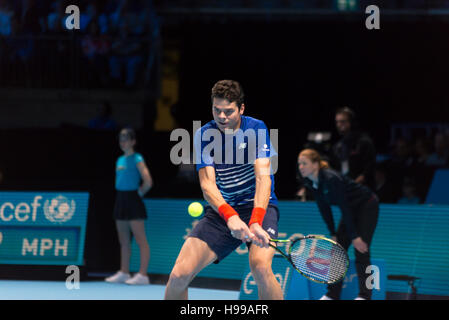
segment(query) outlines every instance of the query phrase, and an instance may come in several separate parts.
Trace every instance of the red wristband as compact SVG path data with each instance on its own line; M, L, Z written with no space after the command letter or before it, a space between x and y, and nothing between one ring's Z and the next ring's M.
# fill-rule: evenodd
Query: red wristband
M248 226L250 226L254 223L259 223L262 227L262 224L264 217L266 213L266 209L259 207L254 207L252 213L251 218L249 222Z
M229 218L235 215L239 215L238 214L229 204L225 203L218 208L218 212L221 217L227 222Z

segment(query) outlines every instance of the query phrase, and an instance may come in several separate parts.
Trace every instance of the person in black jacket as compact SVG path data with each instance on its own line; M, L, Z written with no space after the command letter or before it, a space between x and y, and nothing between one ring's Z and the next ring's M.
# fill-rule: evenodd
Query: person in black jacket
M313 194L321 214L333 239L339 243L347 250L352 243L355 249L356 266L359 282L359 294L356 300L370 300L372 295L372 290L366 282L369 275L366 270L370 263L370 255L369 248L377 224L379 208L379 203L376 195L366 186L359 184L329 168L328 162L322 160L319 153L312 149L305 149L299 154L298 163L300 172L304 179L305 185ZM342 287L342 281L328 286L328 292L320 300L339 299ZM332 204L338 206L343 217L336 232L331 208Z
M356 182L368 186L371 190L375 190L375 181L374 177L376 161L376 152L374 144L370 137L365 133L360 132L357 127L357 123L354 111L347 107L344 107L337 110L335 116L335 122L338 133L341 135L341 139L333 146L333 159L332 166L342 174L352 179Z

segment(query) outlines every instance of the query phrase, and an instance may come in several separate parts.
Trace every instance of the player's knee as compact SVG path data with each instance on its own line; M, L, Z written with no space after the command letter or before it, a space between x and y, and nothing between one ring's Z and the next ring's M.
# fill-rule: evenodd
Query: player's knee
M169 278L170 285L173 287L181 288L182 289L187 287L192 279L192 274L187 270L184 268L175 265L175 266L172 271Z
M267 278L270 274L272 272L270 263L269 262L264 260L265 259L252 259L252 261L250 261L250 266L253 277L257 280L262 280Z

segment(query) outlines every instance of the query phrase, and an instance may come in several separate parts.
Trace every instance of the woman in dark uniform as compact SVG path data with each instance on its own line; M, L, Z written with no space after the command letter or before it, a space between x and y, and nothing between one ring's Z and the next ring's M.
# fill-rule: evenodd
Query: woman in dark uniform
M135 285L140 284L149 284L149 279L147 275L147 271L150 255L150 251L145 231L144 221L147 217L146 211L141 197L153 186L152 178L141 154L135 152L134 147L136 143L136 139L134 130L130 128L126 128L120 131L119 139L120 147L124 153L116 162L116 200L114 210L114 217L116 223L121 250L121 269L115 274L105 279L107 282L124 283ZM131 277L129 271L129 262L131 254L131 231L140 249L140 271ZM140 185L141 180L144 182Z
M329 168L328 162L322 160L319 153L312 149L305 149L299 154L298 161L299 169L305 181L305 185L313 194L321 214L333 239L339 243L347 250L352 243L355 249L356 266L359 282L359 294L356 300L370 300L372 295L372 289L368 288L366 281L369 275L365 272L370 263L370 255L369 248L377 224L379 208L379 203L377 197L368 187L361 185ZM328 287L328 293L320 299L322 300L339 299L343 282L341 281ZM331 209L331 204L339 207L343 217L336 232Z

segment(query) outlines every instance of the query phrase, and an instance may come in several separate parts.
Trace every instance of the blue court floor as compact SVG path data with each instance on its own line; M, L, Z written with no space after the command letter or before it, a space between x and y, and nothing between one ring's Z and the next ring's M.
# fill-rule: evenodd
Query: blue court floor
M0 300L162 300L164 296L165 285L155 285L134 286L123 284L113 284L102 281L94 281L80 282L80 289L67 290L65 281L34 281L0 280ZM238 300L239 296L239 292L235 291L195 288L189 288L189 300Z

